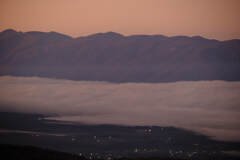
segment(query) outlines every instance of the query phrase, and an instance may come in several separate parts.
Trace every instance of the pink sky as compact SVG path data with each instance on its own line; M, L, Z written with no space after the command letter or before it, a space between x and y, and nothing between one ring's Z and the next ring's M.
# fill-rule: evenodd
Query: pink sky
M114 31L125 35L138 34L163 34L168 36L183 35L187 35L191 36L198 35L221 40L232 39L236 38L240 39L240 22L239 18L240 14L240 0L0 0L0 31L10 28L23 32L36 30L39 31L54 31L70 35L76 37L90 34L100 32Z

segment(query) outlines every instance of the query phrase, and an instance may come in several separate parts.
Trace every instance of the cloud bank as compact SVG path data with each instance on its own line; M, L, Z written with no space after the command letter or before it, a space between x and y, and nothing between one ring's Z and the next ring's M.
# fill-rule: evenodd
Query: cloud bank
M146 125L171 126L184 128L199 132L217 139L240 141L240 82L209 81L187 82L163 83L122 83L118 84L114 83L102 82L75 81L33 77L31 78L4 76L0 78L0 111L8 111L49 114L58 114L59 116L50 118L59 120L74 121L91 124L109 124L132 125Z

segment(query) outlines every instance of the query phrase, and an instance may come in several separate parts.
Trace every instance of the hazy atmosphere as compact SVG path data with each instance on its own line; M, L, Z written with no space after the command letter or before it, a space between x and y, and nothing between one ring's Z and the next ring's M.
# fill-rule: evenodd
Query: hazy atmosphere
M185 128L200 132L217 139L226 140L239 140L240 128L240 120L239 122L240 111L239 107L240 103L240 82L209 81L189 82L163 83L127 83L119 84L104 82L96 82L61 80L42 78L29 78L5 76L0 78L0 104L6 107L0 107L1 111L13 111L33 113L56 114L60 115L55 119L94 124L143 125L172 126Z
M55 31L75 37L101 32L114 31L125 35L140 34L162 34L168 36L184 35L193 36L198 35L213 39L226 40L231 39L240 38L240 31L239 33L240 23L239 19L240 11L240 0L234 0L154 0L88 0L50 0L0 0L0 31L10 28L15 29L18 31Z

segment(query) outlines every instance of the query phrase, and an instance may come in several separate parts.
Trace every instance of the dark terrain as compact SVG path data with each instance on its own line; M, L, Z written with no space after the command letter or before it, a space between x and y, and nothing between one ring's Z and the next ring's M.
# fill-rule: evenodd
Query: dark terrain
M50 120L46 120L44 115L32 114L14 113L0 112L0 144L7 144L18 145L20 148L11 149L11 146L2 146L1 152L7 149L6 153L14 152L18 153L23 150L27 150L28 153L32 151L41 152L46 152L46 155L52 156L55 152L50 153L46 150L37 150L29 148L20 147L23 146L34 146L44 148L52 149L63 152L75 153L73 155L82 155L89 159L97 158L98 159L121 158L125 157L132 158L143 157L141 158L157 157L161 159L167 158L174 159L236 159L240 157L235 157L225 154L226 151L240 151L240 142L224 142L212 140L205 136L186 130L170 127L144 126L127 126L105 125L93 125L59 122Z
M240 40L219 41L206 39L198 36L190 37L182 36L168 37L161 35L142 35L124 36L120 34L112 32L102 33L81 37L75 38L54 32L17 32L13 30L6 30L0 33L0 75L29 76L34 76L58 78L76 80L89 80L100 81L123 82L171 82L175 81L218 80L236 81L240 80Z
M52 150L39 148L38 147L28 146L12 145L0 144L0 153L3 158L4 156L4 160L86 160L86 158L78 156L79 155L74 155L70 153L66 153Z

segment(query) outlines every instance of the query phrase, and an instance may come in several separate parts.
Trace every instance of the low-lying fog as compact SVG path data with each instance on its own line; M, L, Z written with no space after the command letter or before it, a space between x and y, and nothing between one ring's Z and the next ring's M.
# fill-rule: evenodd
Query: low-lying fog
M119 84L104 82L96 82L61 80L35 77L31 78L4 76L0 78L0 111L11 111L37 113L52 114L57 114L61 116L57 117L51 117L55 119L81 122L93 124L111 124L134 125L147 125L172 126L190 129L199 132L217 139L226 140L240 140L240 82L210 81L186 82L164 83L123 83Z

